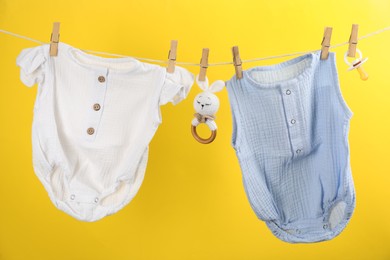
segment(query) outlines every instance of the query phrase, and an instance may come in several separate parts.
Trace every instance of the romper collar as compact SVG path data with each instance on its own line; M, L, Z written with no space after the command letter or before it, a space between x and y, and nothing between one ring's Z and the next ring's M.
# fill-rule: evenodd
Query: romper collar
M320 57L320 51L316 51L311 53L300 56L290 60L273 65L265 66L260 66L254 67L244 71L243 79L247 81L252 85L263 88L269 88L276 87L282 85L295 85L299 82L311 78L319 61ZM253 73L262 71L266 72L273 73L273 72L281 74L280 70L288 67L297 66L300 62L308 61L304 68L299 74L287 79L283 80L272 80L272 82L261 82L253 77ZM334 53L328 53L331 55Z
M135 70L140 66L141 62L134 58L130 57L110 58L93 55L72 46L63 42L59 42L59 52L74 63L79 66L83 68L88 70L101 72L112 71L118 73L127 73ZM127 65L121 69L120 67L121 65Z

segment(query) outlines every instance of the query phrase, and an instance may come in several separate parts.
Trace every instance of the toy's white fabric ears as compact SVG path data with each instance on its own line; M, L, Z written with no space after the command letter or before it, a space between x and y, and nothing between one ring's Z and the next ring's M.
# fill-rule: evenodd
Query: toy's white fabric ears
M206 76L204 81L199 81L199 75L197 75L196 78L196 82L199 87L203 90L206 91L207 89L208 91L209 83L207 76Z
M225 85L225 82L221 80L218 80L212 83L210 87L209 86L209 82L207 76L206 76L204 81L199 81L199 75L197 75L196 78L197 85L203 90L205 91L209 91L213 93L217 92L222 90Z
M218 81L213 82L210 87L209 90L213 93L220 91L224 88L225 84L225 82L221 80L216 80Z

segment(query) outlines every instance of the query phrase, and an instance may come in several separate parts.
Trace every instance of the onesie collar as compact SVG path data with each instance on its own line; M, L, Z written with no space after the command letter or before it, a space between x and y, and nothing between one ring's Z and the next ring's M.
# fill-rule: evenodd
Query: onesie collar
M93 55L86 52L78 48L72 46L63 42L59 42L59 53L67 58L77 65L85 69L96 72L104 72L109 71L117 73L127 73L136 70L140 66L141 62L134 58L130 57L110 58ZM110 65L116 65L123 64L127 63L132 65L125 68L113 68L109 66L100 64L98 63L104 63ZM85 62L80 59L89 61L90 62ZM77 58L76 55L82 58L81 59ZM90 64L94 62L99 64Z
M315 51L295 58L290 60L286 61L273 65L263 66L259 66L251 68L247 70L243 71L243 79L247 81L252 85L259 87L266 88L270 88L279 86L284 85L294 85L303 80L310 78L314 73L316 67L319 61L320 55L320 51ZM297 75L291 78L285 80L275 81L270 83L262 82L257 81L256 79L252 77L252 72L259 71L270 72L285 68L289 66L292 66L307 59L311 59L305 67L304 70ZM329 53L329 55L333 55L333 53Z

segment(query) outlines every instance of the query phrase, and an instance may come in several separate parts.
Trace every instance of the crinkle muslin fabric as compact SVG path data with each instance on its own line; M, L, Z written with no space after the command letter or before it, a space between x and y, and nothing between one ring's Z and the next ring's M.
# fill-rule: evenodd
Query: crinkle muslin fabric
M276 237L289 243L308 243L332 239L344 229L349 221L355 207L355 194L351 171L348 137L350 120L353 115L341 95L334 53L330 53L328 59L320 61L320 52L316 51L275 65L255 67L244 71L242 79L233 78L226 83L233 116L233 128L232 143L241 167L244 187L251 206L259 219L263 220Z
M121 209L133 199L142 184L148 159L148 145L162 121L160 107L170 102L176 104L186 97L194 81L194 76L183 68L176 66L174 73L168 73L164 67L152 64L144 63L132 58L107 58L91 55L60 41L58 48L58 55L50 57L48 44L22 50L17 59L17 65L21 67L20 77L22 82L30 87L38 82L38 89L34 107L32 131L33 165L35 172L47 191L50 198L57 208L82 221L96 221Z

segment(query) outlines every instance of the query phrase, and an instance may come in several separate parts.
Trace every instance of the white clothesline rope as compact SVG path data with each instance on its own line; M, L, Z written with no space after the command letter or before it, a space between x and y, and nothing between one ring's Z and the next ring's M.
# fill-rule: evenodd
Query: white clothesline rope
M253 62L273 59L286 57L293 56L302 55L314 52L321 49L316 49L316 50L296 52L286 54L282 54L273 56L269 56L244 60L241 61L244 63L248 63ZM79 49L85 52L96 54L112 56L117 57L131 57L143 61L151 62L156 63L168 63L168 60L162 60L147 58L130 56L98 51ZM0 32L6 34L19 38L34 42L40 44L45 44L50 43L41 41L22 35L1 29L0 28ZM365 35L358 38L358 40L362 40L384 32L390 30L390 26ZM212 66L231 65L234 63L232 62L217 62L215 63L209 63L208 66ZM177 65L194 66L200 66L200 63L182 62L176 62ZM348 40L347 42L344 42L330 46L330 48L335 48L343 46L349 44Z

